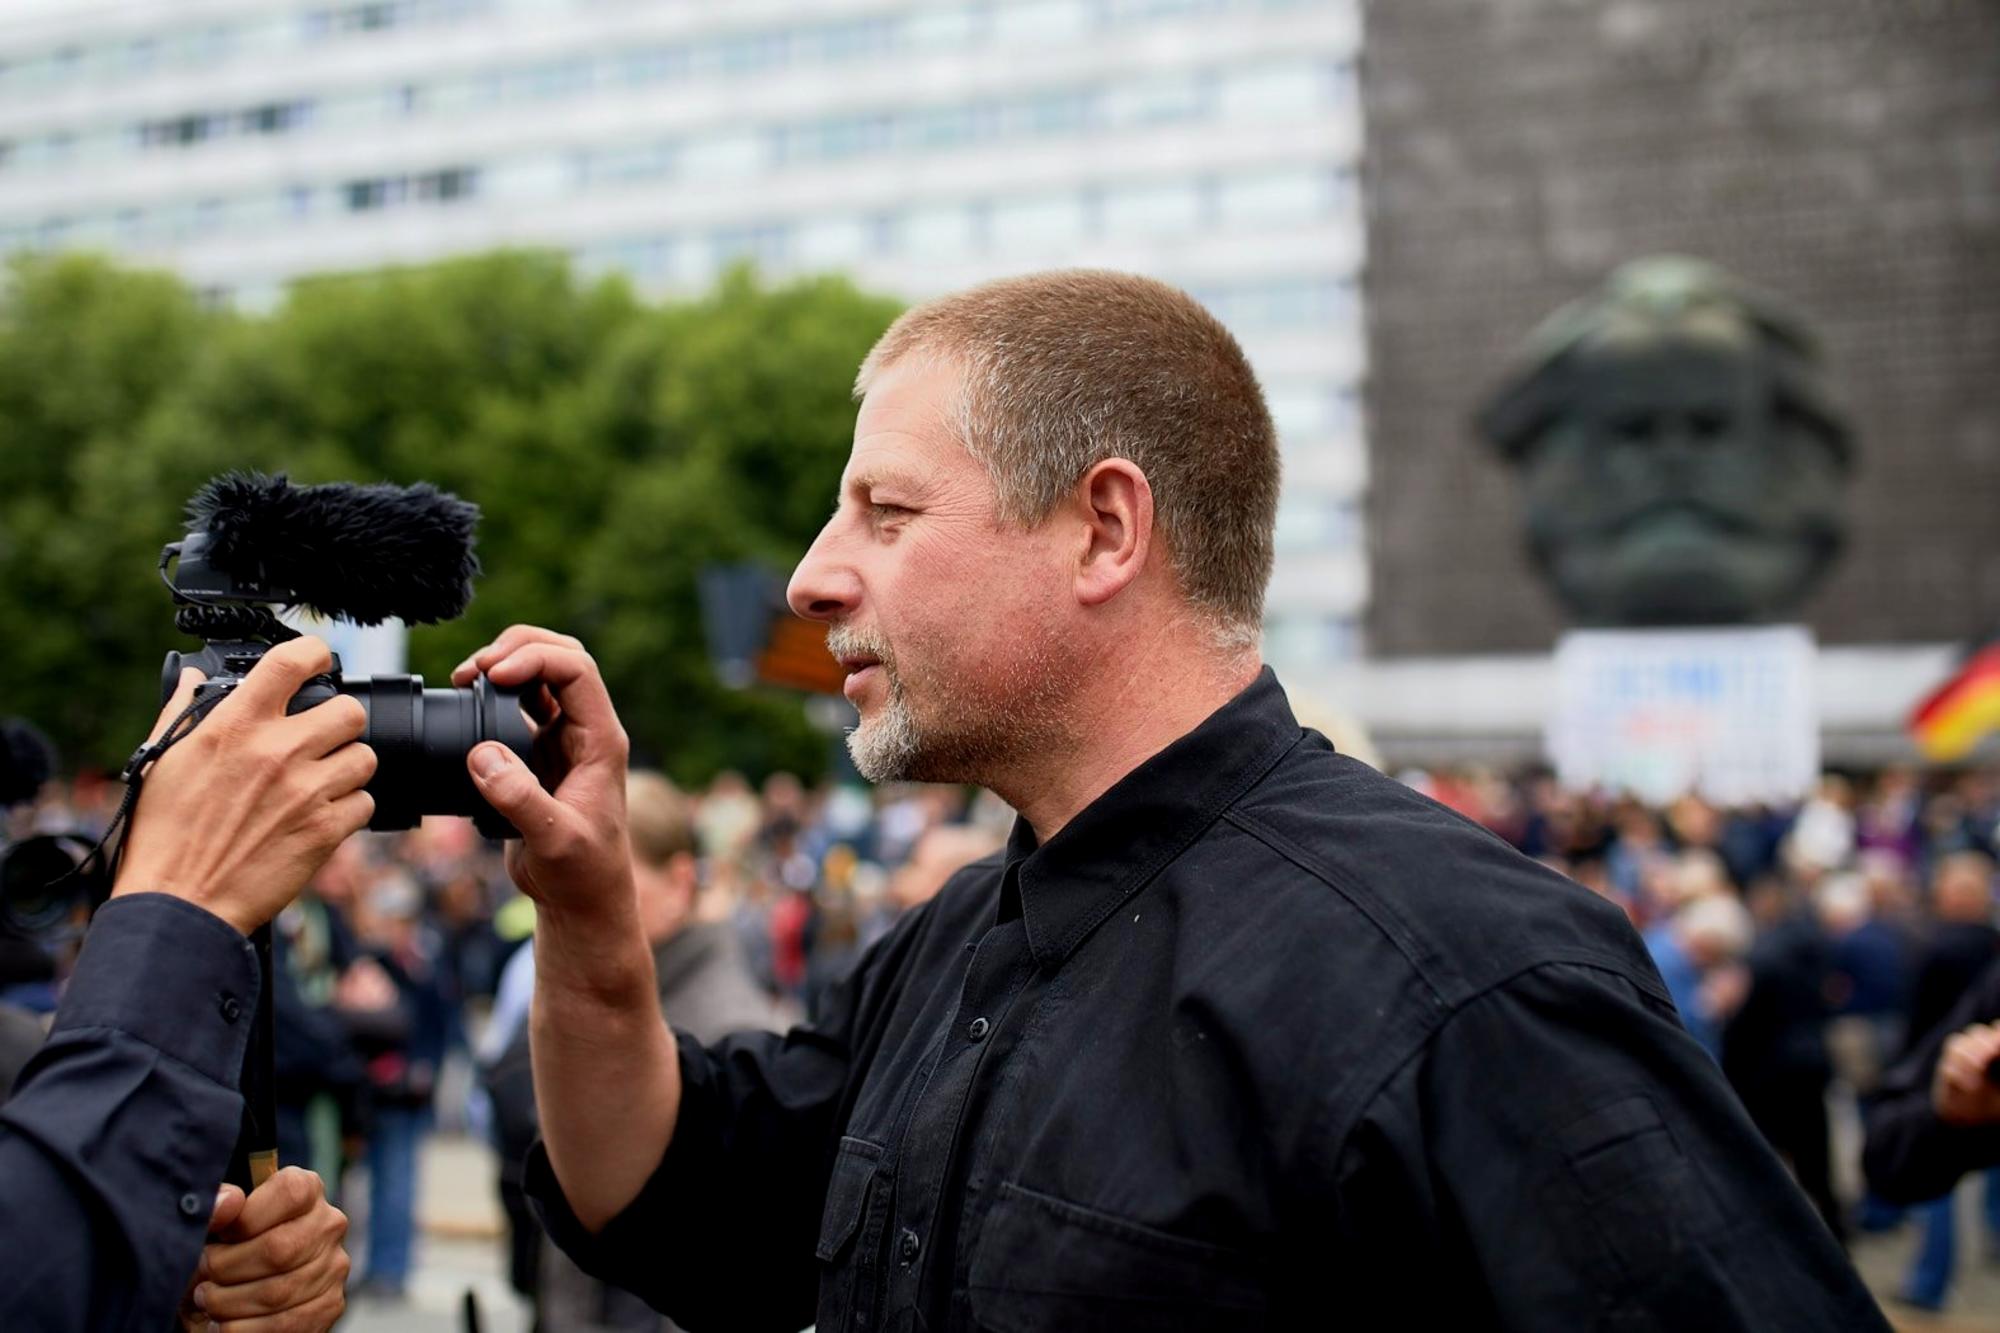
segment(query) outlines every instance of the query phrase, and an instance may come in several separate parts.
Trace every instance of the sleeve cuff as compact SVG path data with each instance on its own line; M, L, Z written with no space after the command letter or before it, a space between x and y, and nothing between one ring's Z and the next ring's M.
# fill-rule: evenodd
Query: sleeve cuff
M182 1061L227 1089L237 1089L262 982L256 952L247 938L220 918L184 900L166 894L138 893L112 899L97 910L53 1024L52 1034L74 1029L107 1028L118 1030Z

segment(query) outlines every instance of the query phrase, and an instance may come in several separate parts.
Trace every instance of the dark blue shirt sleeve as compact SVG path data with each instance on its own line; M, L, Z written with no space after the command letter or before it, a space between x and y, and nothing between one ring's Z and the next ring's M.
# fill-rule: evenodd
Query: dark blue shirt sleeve
M1865 1109L1864 1171L1872 1191L1891 1203L1917 1203L1949 1194L1964 1174L2000 1165L2000 1125L1958 1126L1940 1121L1932 1106L1932 1083L1944 1047L1951 1037L1970 1025L2000 1020L2000 962L1985 973L1934 1028L1920 1036L1908 1054L1889 1070Z
M244 936L219 918L178 898L149 892L108 901L97 913L46 1044L24 1070L12 1098L0 1110L0 1177L6 1196L0 1215L0 1252L8 1256L0 1287L0 1328L64 1332L116 1328L169 1328L201 1251L214 1199L239 1131L242 1109L238 1080L261 982L255 952Z

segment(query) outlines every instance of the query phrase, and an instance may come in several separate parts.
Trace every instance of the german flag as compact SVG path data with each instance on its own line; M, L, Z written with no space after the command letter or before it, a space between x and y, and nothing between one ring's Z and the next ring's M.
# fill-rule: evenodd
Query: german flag
M1953 762L1968 756L1985 736L2000 729L2000 639L1992 640L1974 652L1951 679L1928 696L1912 714L1908 725L1922 753L1933 762Z

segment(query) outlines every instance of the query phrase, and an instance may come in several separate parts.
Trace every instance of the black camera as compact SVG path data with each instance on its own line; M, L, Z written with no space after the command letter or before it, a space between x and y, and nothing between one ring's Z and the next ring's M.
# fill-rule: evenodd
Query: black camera
M471 545L478 508L430 487L331 485L292 487L284 475L232 474L210 482L189 504L189 535L164 549L158 569L175 602L177 627L206 641L200 653L168 652L162 669L162 703L173 695L184 667L197 667L207 678L195 695L200 704L234 688L270 647L297 635L274 615L274 606L306 606L325 616L367 625L395 617L414 624L449 620L464 611L478 567ZM360 701L369 719L361 739L375 750L379 765L367 788L376 801L371 830L407 829L429 814L469 815L487 838L517 837L516 829L478 794L466 769L466 754L480 742L499 741L527 761L533 736L521 706L522 690L500 688L484 677L468 688L426 688L421 675L344 678L337 657L331 671L308 682L288 705L293 714L344 694Z

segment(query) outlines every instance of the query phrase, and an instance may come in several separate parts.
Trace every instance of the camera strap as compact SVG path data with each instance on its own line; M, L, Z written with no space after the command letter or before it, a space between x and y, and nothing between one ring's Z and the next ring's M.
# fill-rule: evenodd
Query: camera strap
M198 690L195 697L156 738L137 747L120 772L126 789L118 807L101 836L89 852L62 880L81 873L93 865L104 871L107 883L114 883L124 848L122 833L127 828L149 767L176 743L185 738L206 715L232 691L234 681ZM117 846L107 854L106 848L112 846L114 838Z

